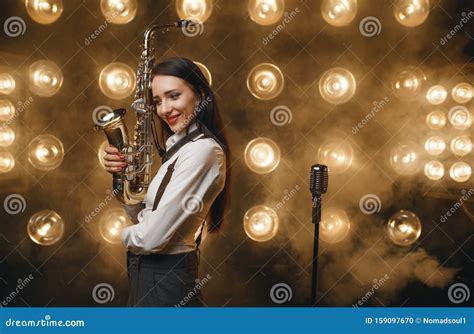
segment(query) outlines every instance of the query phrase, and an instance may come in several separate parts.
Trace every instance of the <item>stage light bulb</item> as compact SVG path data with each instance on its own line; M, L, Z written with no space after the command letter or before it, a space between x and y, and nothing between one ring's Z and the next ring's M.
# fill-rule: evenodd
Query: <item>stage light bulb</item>
M324 73L320 79L319 84L319 89L320 93L324 100L332 104L340 104L344 103L348 101L354 96L356 89L356 82L354 77L351 72L346 69L342 68L332 68Z
M31 141L28 148L28 160L32 166L40 170L47 171L52 170L58 167L61 163L63 159L64 155L64 150L62 142L54 136L50 135L40 135Z
M433 155L438 155L444 152L446 145L445 141L441 137L437 136L433 136L429 138L428 138L425 143L425 149L428 154Z
M0 121L7 121L12 117L14 116L15 112L15 107L12 102L6 99L0 99Z
M198 22L203 23L209 18L212 12L213 6L213 2L210 0L176 0L176 9L178 16L182 19L190 19Z
M429 15L430 9L430 4L429 0L395 0L393 3L393 13L397 21L402 25L406 27L415 27L420 25L425 22Z
M54 62L46 60L40 60L30 65L29 70L29 86L31 91L36 95L43 97L48 97L52 96L58 92L62 85L63 81L63 75L61 70Z
M324 0L321 6L321 13L324 20L330 25L338 27L345 26L351 23L357 14L357 0Z
M212 77L210 72L208 68L203 64L199 62L195 61L194 62L200 69L203 73L209 84L210 87L212 84Z
M437 180L441 179L444 175L445 169L444 171L444 167L442 163L438 161L429 161L429 162L425 164L424 171L426 177L431 180Z
M105 17L107 21L116 24L125 24L130 22L136 17L137 7L137 0L101 0L100 5L103 16Z
M38 244L43 246L47 246L52 245L58 242L62 237L64 233L64 221L59 214L51 210L43 210L34 214L30 219L27 225L27 230L28 234L32 241Z
M269 173L276 169L280 161L280 150L278 146L275 142L270 139L261 137L254 139L247 144L244 155L246 164L252 171L256 173L263 174Z
M448 94L446 90L443 86L439 85L435 85L430 88L427 93L426 97L428 102L433 105L439 105L445 102Z
M338 243L346 238L350 230L350 221L345 211L341 209L334 207L327 207L322 212L320 226L320 236L323 241L330 243Z
M468 83L460 83L453 88L451 94L454 101L458 103L462 104L470 102L473 96L473 86Z
M244 216L243 221L244 230L248 237L255 241L259 242L263 242L267 241L271 239L275 236L278 231L279 222L279 218L274 210L268 207L262 205L253 207L246 212Z
M9 127L5 125L4 126L0 126L0 147L7 147L11 145L14 142L15 138L15 134L13 130Z
M450 110L448 114L448 119L452 126L457 129L460 130L465 130L471 127L472 123L472 116L470 112L466 107L462 106L455 106L450 109Z
M263 26L270 25L274 24L281 20L284 12L284 0L248 0L248 9L249 15L252 20L258 24Z
M326 142L321 145L318 151L318 158L322 164L327 165L330 172L334 174L338 174L342 173L346 171L352 166L353 156L354 156L353 151L352 145L348 142L343 140L338 139L334 139Z
M446 116L442 111L436 110L429 113L426 118L426 123L429 128L434 130L438 130L442 128L446 125L447 120Z
M122 208L116 208L112 209L109 209L104 212L99 221L99 230L102 237L106 242L113 244L117 244L121 242L121 234L123 229L128 226L132 226L132 223L128 216L127 212Z
M61 15L63 11L63 4L61 0L25 0L26 9L28 14L32 19L38 23L43 24L50 24L58 20Z
M409 66L402 69L393 79L391 84L394 92L399 98L412 99L416 97L422 91L423 85L426 80L425 74L419 69L413 66Z
M390 217L387 226L387 230L388 236L393 243L400 246L407 246L411 245L416 242L419 238L421 234L422 226L420 221L417 215L410 211L405 210L401 210L396 213Z
M449 171L449 174L452 179L456 182L460 183L468 181L470 178L472 173L472 169L471 166L464 162L455 162L451 167Z
M3 149L0 149L0 174L5 173L7 173L13 169L15 165L15 161L13 155L9 152Z
M99 86L103 94L112 99L119 100L124 99L134 92L135 88L136 81L136 77L135 73L131 67L123 63L114 62L108 65L102 70L99 76Z
M459 156L465 156L471 153L473 145L472 142L470 138L466 136L460 136L453 138L450 144L451 151L456 155Z
M272 99L276 97L282 92L284 85L284 78L283 74L280 69L276 66L272 64L268 63L263 63L254 67L249 73L247 77L247 87L251 94L255 97L262 100L268 100Z
M401 144L397 144L392 150L390 156L390 163L395 172L402 175L408 175L416 173L418 169L418 154L413 143L405 143Z
M1 75L0 73L0 94L8 95L14 91L16 84L15 80L14 79L10 74L6 73L2 73Z

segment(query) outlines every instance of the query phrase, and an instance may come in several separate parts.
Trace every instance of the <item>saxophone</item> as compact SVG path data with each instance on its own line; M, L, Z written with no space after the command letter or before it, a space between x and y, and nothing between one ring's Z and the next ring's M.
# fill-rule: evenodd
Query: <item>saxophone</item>
M137 121L134 130L134 137L132 143L128 137L128 132L124 120L126 109L122 108L114 110L104 115L96 124L95 129L104 131L109 144L119 149L126 158L127 166L120 172L113 172L113 192L122 203L132 205L142 202L145 196L151 180L151 169L153 161L153 145L152 118L157 109L151 92L152 70L155 60L152 44L156 32L160 30L164 33L174 28L181 28L185 29L196 24L192 20L181 20L171 24L150 26L144 33L144 43L138 66L136 88L133 102L130 107L136 112ZM164 154L165 150L157 146L160 155Z

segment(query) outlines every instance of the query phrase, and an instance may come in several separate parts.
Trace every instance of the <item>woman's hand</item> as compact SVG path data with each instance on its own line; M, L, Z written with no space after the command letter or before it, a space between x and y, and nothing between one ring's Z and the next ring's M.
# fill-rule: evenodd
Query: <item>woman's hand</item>
M120 153L118 149L112 146L109 146L104 149L106 153L104 157L104 162L105 168L108 172L112 173L116 172L120 172L127 164L125 161L125 156L124 156Z

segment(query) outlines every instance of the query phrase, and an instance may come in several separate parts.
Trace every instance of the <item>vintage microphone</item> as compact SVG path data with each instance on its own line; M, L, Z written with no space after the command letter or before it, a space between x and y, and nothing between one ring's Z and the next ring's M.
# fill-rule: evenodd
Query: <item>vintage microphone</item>
M317 280L318 254L319 229L319 225L321 218L321 195L327 192L328 182L328 168L324 165L316 164L311 167L310 182L310 190L312 194L312 222L315 228L314 232L313 247L312 270L311 300L311 305L312 307L316 306Z

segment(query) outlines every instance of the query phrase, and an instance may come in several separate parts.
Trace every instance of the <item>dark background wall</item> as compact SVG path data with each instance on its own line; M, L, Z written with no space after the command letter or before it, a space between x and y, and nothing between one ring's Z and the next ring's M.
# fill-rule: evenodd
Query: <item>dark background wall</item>
M212 279L203 289L207 306L276 306L268 294L276 283L287 283L292 289L292 299L283 305L305 306L309 301L312 242L311 201L308 189L309 167L317 162L317 151L322 142L335 132L352 142L355 153L354 165L348 172L330 178L330 188L323 205L344 207L351 219L352 229L348 238L335 246L322 243L320 248L319 287L320 304L326 306L352 305L366 293L374 280L388 273L391 279L365 306L455 306L447 297L448 283L461 282L473 288L474 225L469 211L457 210L454 217L441 225L439 219L461 196L461 190L472 188L472 180L463 185L428 183L422 174L401 178L394 174L387 163L391 145L401 137L421 143L423 122L428 107L422 96L411 102L395 99L390 88L390 78L404 65L421 66L428 78L427 84L444 82L448 88L461 81L473 82L474 31L472 22L466 26L444 47L439 40L460 21L462 12L474 11L472 1L434 1L429 18L423 25L409 30L396 23L389 1L361 2L356 19L347 27L335 28L326 24L320 13L320 1L286 1L286 10L300 9L298 16L266 46L261 42L274 28L256 25L248 16L246 1L221 1L214 2L214 9L201 35L189 39L178 32L159 36L155 42L157 58L179 55L204 63L211 72L233 153L232 202L228 220L221 234L210 236L203 245L200 276L212 275ZM173 1L140 1L136 18L127 25L110 25L88 46L84 41L104 20L98 1L67 1L61 19L50 25L36 24L27 14L22 1L1 2L0 21L19 15L26 23L26 32L15 39L0 33L0 66L13 74L19 86L12 99L24 102L30 95L27 79L28 66L38 59L50 59L60 66L64 74L64 83L59 93L49 98L34 97L34 101L14 124L17 140L10 150L16 158L16 167L10 174L0 175L0 198L16 193L26 198L26 210L13 216L0 209L0 299L7 297L20 281L31 274L35 277L8 306L96 306L91 290L103 281L114 287L114 299L105 305L123 306L127 297L127 277L125 267L125 252L121 245L111 245L103 241L98 231L98 217L87 223L84 218L102 201L110 188L111 177L100 166L96 153L104 139L103 133L93 131L92 112L98 105L128 106L132 100L116 101L109 99L100 92L97 81L101 69L113 61L121 61L136 69L143 31L151 24L172 22L178 19ZM262 204L273 206L297 185L302 189L278 212L281 227L275 238L265 243L256 243L246 236L242 226L243 216L250 207ZM347 67L353 72L358 84L355 99L337 107L327 104L318 93L318 80L323 72L334 66ZM62 140L65 150L64 161L58 169L41 173L27 163L25 147L39 133L51 133ZM284 73L286 85L281 95L270 101L257 100L246 89L246 77L252 67L263 62L275 63ZM397 247L384 238L384 224L393 213L402 208L416 212L424 226L418 243L408 249ZM42 209L54 209L65 220L65 236L57 244L47 247L38 246L27 237L26 225L31 215ZM261 136L271 138L281 147L282 161L273 173L262 175L252 173L245 165L243 153L248 141ZM351 128L371 110L372 102L391 96L390 106L356 136L351 135ZM379 214L367 216L359 211L359 199L366 193L377 193L383 201ZM382 23L382 33L372 38L362 37L357 24L366 16L376 16ZM269 119L270 110L277 105L287 105L292 111L292 122L277 128ZM426 272L453 273L452 279L441 283L423 282ZM132 128L134 117L129 113L127 121ZM106 209L121 206L115 200ZM464 205L472 212L472 200ZM465 161L473 165L472 153Z

